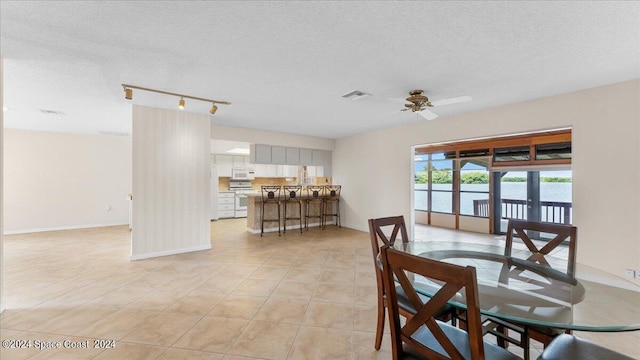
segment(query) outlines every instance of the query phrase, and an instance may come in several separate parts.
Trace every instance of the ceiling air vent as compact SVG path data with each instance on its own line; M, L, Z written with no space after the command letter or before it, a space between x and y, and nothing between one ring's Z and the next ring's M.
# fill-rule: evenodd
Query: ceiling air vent
M343 95L341 96L344 98L352 100L356 100L369 96L371 96L371 94L358 90L354 90L350 92Z
M49 115L56 115L63 116L67 115L63 112L61 111L50 110L44 109L38 109L41 113Z

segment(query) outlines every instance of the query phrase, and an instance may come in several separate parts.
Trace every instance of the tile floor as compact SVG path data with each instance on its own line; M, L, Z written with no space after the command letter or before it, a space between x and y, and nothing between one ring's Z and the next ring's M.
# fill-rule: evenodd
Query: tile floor
M129 262L130 234L126 226L6 236L4 240L4 300L6 309L0 316L0 338L32 340L31 349L1 349L0 359L10 359L391 359L389 337L384 338L382 350L373 350L376 314L376 287L368 233L332 226L323 231L316 228L302 234L294 230L281 237L271 233L261 236L246 233L244 218L212 222L212 250ZM640 358L638 333L619 333L615 334L585 334L593 340ZM421 226L416 232L417 238L494 242L501 240L491 236L458 232ZM89 348L35 349L36 339L41 346L64 341ZM114 340L115 348L94 349L94 340ZM539 344L533 343L532 358L540 352Z

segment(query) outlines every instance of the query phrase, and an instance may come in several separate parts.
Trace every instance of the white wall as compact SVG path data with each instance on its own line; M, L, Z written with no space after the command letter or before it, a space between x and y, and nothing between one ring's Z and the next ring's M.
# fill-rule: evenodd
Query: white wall
M640 79L456 116L373 132L336 140L333 158L334 182L343 185L343 225L366 231L368 218L402 214L409 220L413 214L411 207L411 171L412 161L411 146L423 144L572 126L573 214L574 224L579 227L578 261L623 275L625 268L640 269L640 114Z
M294 147L307 148L333 151L334 144L334 140L325 138L292 134L269 131L252 129L219 125L215 125L215 117L212 117L211 138L215 139L241 141L250 143Z
M126 197L131 191L131 146L129 137L61 133L8 129L4 129L4 186L5 190L3 219L5 233L15 233L124 224L128 223L128 203Z
M210 131L209 116L177 111L138 106L133 106L133 205L132 260L207 249L211 248L210 229Z
M4 215L3 206L3 173L4 169L3 164L3 156L0 156L0 313L4 310L3 293L3 265L4 261L3 254L3 219ZM3 62L4 64L3 58L0 57L0 107L3 107ZM3 111L0 115L0 153L4 154L3 141Z

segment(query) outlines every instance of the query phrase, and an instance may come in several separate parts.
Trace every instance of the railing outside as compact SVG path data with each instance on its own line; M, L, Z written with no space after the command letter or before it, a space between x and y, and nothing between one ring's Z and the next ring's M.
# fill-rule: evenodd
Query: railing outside
M563 224L571 224L571 215L572 203L568 202L541 201L541 221L545 222ZM501 219L526 219L527 211L527 201L515 199L501 199L502 211ZM483 199L481 200L474 200L474 215L479 216L488 216L489 199Z

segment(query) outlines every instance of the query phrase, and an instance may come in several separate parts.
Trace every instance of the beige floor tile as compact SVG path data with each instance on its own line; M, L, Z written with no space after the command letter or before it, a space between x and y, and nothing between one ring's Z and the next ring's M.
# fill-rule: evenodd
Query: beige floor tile
M246 279L231 293L237 295L260 296L268 296L272 293L275 288L279 283L279 281L259 279Z
M94 358L97 360L121 360L125 359L148 360L157 359L166 349L165 347L119 342L114 349L106 349Z
M319 302L311 301L309 305L303 321L303 325L317 326L322 327L345 329L353 329L354 313L353 305L349 304Z
M189 293L191 291L175 290L170 291L170 290L157 289L150 293L149 293L126 305L127 308L154 311L162 311L167 309Z
M240 319L245 319L247 320L252 319L265 302L267 298L265 297L247 296L230 294L206 315L213 316Z
M44 350L49 346L45 344L61 342L66 338L61 335L48 334L29 332L22 332L11 339L20 340L20 341L12 344L8 347L2 346L0 349L0 356L3 360L8 359L27 359L37 355L44 351L51 351L49 350Z
M226 295L218 292L202 290L195 290L179 300L164 311L169 312L190 315L204 315L208 313L227 296Z
M23 330L28 330L43 323L47 319L51 319L71 311L73 307L48 308L42 305L37 307L17 312L6 317L7 318L2 318L1 326L6 329ZM8 310L4 312L10 312Z
M224 358L224 354L182 349L173 348L169 348L156 360L220 360Z
M314 301L330 302L339 303L353 303L355 299L355 289L353 285L332 284L326 283L319 283L314 292L312 299Z
M351 331L342 329L334 329L306 326L301 326L296 337L292 348L287 359L300 360L331 359L343 359L350 358L351 350Z
M79 307L49 320L43 322L39 325L33 327L30 331L41 332L47 332L65 335L72 335L77 332L106 317L117 310L117 308L111 307L96 307Z
M162 313L149 319L131 333L122 339L125 342L139 343L151 345L161 345L170 346L200 320L201 316L186 315L167 313Z
M260 320L282 322L294 324L300 324L303 320L309 304L309 300L304 300L285 298L281 298L272 296L265 302L254 318L256 320Z
M310 300L312 297L317 286L317 283L311 283L296 281L289 281L283 280L277 286L272 293L272 296L285 297L295 299Z
M357 360L385 360L392 359L390 338L387 333L383 338L380 350L376 351L374 347L375 341L375 332L364 332L354 331L352 335L352 359Z
M194 326L179 339L173 346L179 348L221 353L226 353L250 322L247 320L224 318L210 316L206 316Z
M307 283L319 281L323 271L322 268L291 268L287 273L284 278L284 280L288 281L309 282Z
M372 332L376 331L378 313L377 304L372 306L368 305L354 305L354 325L353 329L359 331ZM385 316L385 322L388 321ZM385 327L389 327L386 324Z
M260 321L254 320L246 328L228 352L230 354L269 359L285 359L293 343L299 327L298 325L267 321Z
M262 266L249 276L249 279L254 279L269 280L278 281L282 280L289 270L289 267L266 266Z
M154 288L148 287L133 286L127 285L114 290L87 303L91 305L95 304L99 305L123 307L142 297L146 296L155 290Z
M320 276L318 281L323 283L327 283L349 285L353 285L355 280L355 275L352 268L349 270L346 269L342 270L338 270L331 268L325 268Z
M78 331L73 335L91 337L97 339L106 339L119 340L130 333L153 317L159 315L159 312L134 309L128 309L124 308L119 310L100 320L99 320L85 328Z

